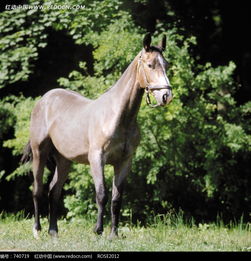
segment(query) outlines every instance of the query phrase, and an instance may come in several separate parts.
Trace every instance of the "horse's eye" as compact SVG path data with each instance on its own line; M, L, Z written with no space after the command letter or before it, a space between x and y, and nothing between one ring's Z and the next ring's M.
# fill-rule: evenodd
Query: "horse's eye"
M148 67L151 68L152 68L152 64L148 64Z

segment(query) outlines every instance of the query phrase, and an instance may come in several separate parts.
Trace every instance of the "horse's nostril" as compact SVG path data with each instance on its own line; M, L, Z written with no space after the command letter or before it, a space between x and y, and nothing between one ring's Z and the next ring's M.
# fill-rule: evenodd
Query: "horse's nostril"
M167 100L168 95L166 94L164 94L162 98L164 104L165 102L166 104Z

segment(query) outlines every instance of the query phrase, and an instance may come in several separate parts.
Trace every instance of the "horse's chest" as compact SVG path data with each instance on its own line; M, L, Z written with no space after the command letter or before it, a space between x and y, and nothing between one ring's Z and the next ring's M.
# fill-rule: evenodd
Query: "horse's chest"
M105 146L104 147L105 156L107 163L112 163L122 159L123 158L127 157L133 153L136 148L138 144L139 138L139 133L137 128L133 128L133 129L128 128L128 129L119 130L112 135Z

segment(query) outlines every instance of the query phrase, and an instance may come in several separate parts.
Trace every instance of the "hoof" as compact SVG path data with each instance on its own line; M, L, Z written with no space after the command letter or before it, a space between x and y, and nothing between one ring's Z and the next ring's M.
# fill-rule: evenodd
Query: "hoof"
M98 235L102 235L103 231L103 229L99 227L95 226L93 230L94 233Z
M118 234L114 233L112 233L110 234L108 239L111 240L115 240L119 238Z
M49 234L53 239L57 239L58 237L58 232L55 230L49 230Z
M119 238L117 229L112 229L110 235L109 236L109 240L119 239L117 238Z
M40 237L39 235L41 230L39 230L34 227L33 228L33 234L34 238L38 240Z

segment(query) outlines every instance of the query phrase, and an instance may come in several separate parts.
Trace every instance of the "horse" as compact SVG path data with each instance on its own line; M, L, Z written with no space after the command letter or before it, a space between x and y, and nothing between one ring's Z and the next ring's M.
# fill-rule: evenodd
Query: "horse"
M162 55L166 47L166 36L164 35L158 46L151 46L151 34L147 33L143 39L143 47L116 83L109 89L96 99L91 100L73 91L59 88L48 91L35 105L31 114L29 142L23 155L23 162L28 156L32 157L33 187L34 219L33 234L35 238L39 238L39 234L41 230L40 215L41 198L43 190L43 173L51 158L55 163L55 170L52 180L49 185L49 228L48 233L53 237L58 237L57 208L63 186L67 178L72 162L89 164L95 187L98 214L94 232L101 235L103 231L103 218L105 206L108 200L105 186L104 171L105 164L113 165L114 171L111 205L111 227L110 238L117 237L120 211L123 192L123 186L126 176L130 172L133 155L139 143L140 137L139 128L137 124L137 116L145 90L147 103L151 107L163 106L169 104L172 99L172 90L166 72L168 63ZM154 96L157 104L152 105L150 95Z

